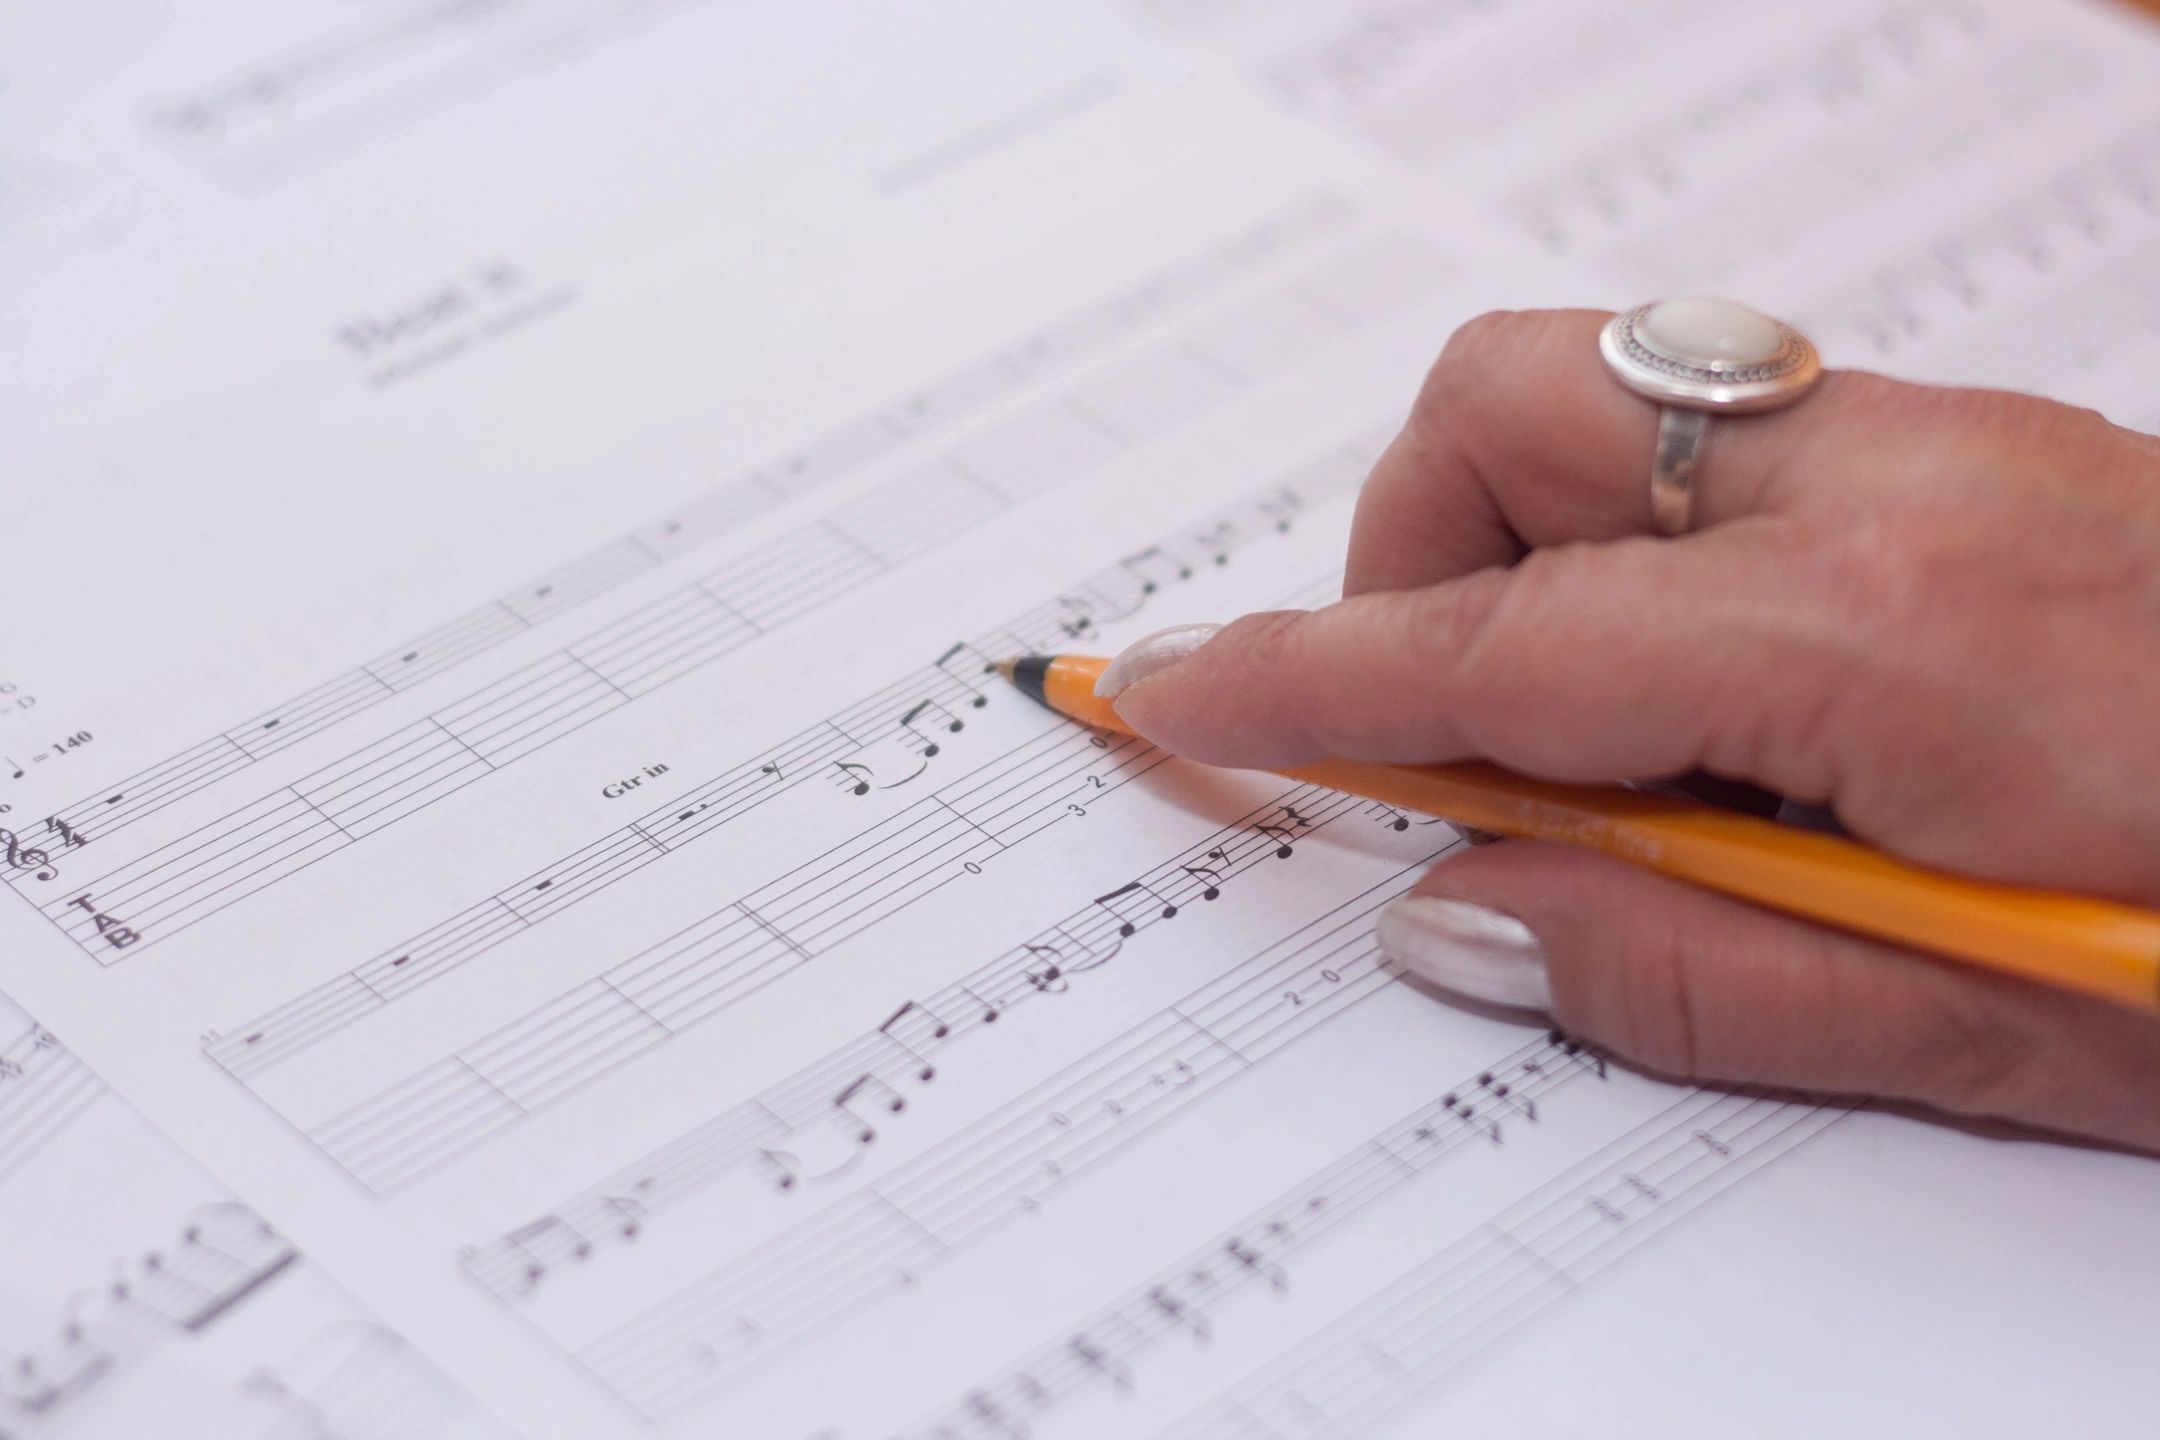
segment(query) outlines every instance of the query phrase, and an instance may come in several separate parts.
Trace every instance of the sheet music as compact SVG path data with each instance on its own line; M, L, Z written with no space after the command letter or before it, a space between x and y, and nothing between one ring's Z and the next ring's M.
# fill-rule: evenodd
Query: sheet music
M1571 1036L1439 1005L1380 964L1371 916L1457 841L1447 825L1266 776L1214 774L1053 720L984 673L1003 653L1116 647L1157 625L1333 596L1354 492L1442 335L1477 309L1729 288L1793 315L1841 362L2050 388L2152 424L2160 156L2153 42L2085 7L1928 0L1759 16L1701 4L1297 7L1231 0L1033 7L552 4L262 11L64 53L74 71L17 92L18 164L57 177L0 235L39 283L9 287L30 375L6 417L35 483L8 495L10 593L41 598L0 672L0 980L83 1057L24 1019L0 1089L9 1225L69 1239L8 1284L39 1302L210 1247L236 1322L123 1346L144 1375L218 1340L205 1434L427 1434L621 1435L1298 1437L1470 1424L1817 1433L1863 1412L1990 1426L2127 1419L2160 1299L2149 1162L1764 1094L1693 1090L1638 1076ZM385 1360L378 1392L441 1420L297 1419L292 1398ZM147 1380L86 1388L61 1434L113 1435L122 1403L179 1404ZM296 1343L317 1320L359 1340L349 1361ZM1975 1385L1972 1355L2021 1354L2022 1377ZM1713 255L1682 244L1710 218L1739 227ZM1819 1395L1789 1394L1799 1367L1839 1374Z
M2001 5L1988 0L1903 0L1752 10L1672 0L1618 7L1565 0L1358 3L1315 11L1265 0L1127 0L1125 8L1153 28L1229 58L1263 97L1385 154L1439 196L1472 196L1525 245L1611 279L1610 304L1676 291L1742 293L1804 326L1841 363L2063 396L2145 429L2160 427L2149 382L2154 356L2153 175L2160 120L2147 65L2153 40L2143 16L2109 4Z
M329 1435L408 1440L498 1440L506 1434L417 1350L371 1316L257 1213L204 1173L108 1088L54 1035L10 1003L0 1003L0 1209L11 1230L0 1271L0 1435L25 1439L115 1435L208 1436L279 1440Z

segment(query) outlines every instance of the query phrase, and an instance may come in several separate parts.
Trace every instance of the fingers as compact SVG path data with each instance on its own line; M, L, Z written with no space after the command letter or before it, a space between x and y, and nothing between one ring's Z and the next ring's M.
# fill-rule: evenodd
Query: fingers
M1381 917L1381 947L1408 972L1478 1001L1542 1011L1571 1033L1657 1072L1702 1081L1787 1086L1819 1093L1880 1095L1967 1115L2003 1118L2160 1151L2160 1020L1831 931L1689 887L1597 854L1532 842L1511 841L1458 855L1439 866Z
M1607 311L1557 310L1489 313L1460 327L1432 367L1401 433L1378 461L1360 497L1345 578L1346 595L1417 587L1514 560L1531 547L1652 534L1648 476L1658 423L1658 406L1624 389L1606 370L1597 347ZM1898 398L1935 393L1854 372L1832 372L1798 406L1713 424L1703 455L1694 508L1697 527L1779 509L1798 496L1821 501L1827 488L1864 485L1861 461L1922 444L1956 427L1959 416L1915 410Z
M1625 390L1607 374L1597 348L1606 312L1571 310L1491 313L1467 323L1449 340L1422 387L1402 432L1378 462L1361 495L1345 579L1346 594L1409 588L1511 561L1532 546L1650 533L1647 474L1658 419L1655 406ZM1723 464L1740 460L1720 454L1718 513L1738 513L1754 503L1761 477L1727 472Z
M1103 689L1133 728L1172 751L1209 763L1275 769L1330 755L1409 762L1478 757L1549 778L1592 782L1671 775L1702 767L1814 801L1828 793L1829 777L1811 718L1838 689L1847 649L1866 642L1846 627L1808 624L1824 608L1794 594L1793 568L1775 563L1766 537L1739 522L1685 544L1641 539L1539 550L1512 568L1486 570L1419 590L1362 595L1315 612L1251 615L1211 635L1182 627L1167 649L1153 636L1119 659Z

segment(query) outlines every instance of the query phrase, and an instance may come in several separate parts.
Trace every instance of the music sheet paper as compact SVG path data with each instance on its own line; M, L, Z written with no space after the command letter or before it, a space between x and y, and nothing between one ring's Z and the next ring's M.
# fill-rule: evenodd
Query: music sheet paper
M1264 776L1212 773L1053 720L984 676L1001 652L1115 647L1159 625L1332 598L1356 487L1445 334L1477 310L1724 290L1794 319L1836 363L2042 389L2160 429L2160 47L2132 21L2087 5L1958 0L1786 7L1526 0L1310 7L1256 0L1000 5L528 3L48 13L3 78L7 615L0 666L0 983L29 1013L0 1016L0 1435L28 1437L1274 1437L1453 1433L2093 1433L2141 1422L2160 1306L2159 1169L2131 1157L1767 1093L1692 1089L1641 1076L1567 1035L1446 1005L1390 974L1370 941L1373 913L1458 842L1447 825Z

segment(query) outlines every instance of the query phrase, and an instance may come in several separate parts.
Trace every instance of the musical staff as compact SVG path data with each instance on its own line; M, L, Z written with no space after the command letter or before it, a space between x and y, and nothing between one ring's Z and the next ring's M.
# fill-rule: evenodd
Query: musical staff
M1209 1310L1256 1283L1282 1291L1291 1287L1289 1264L1303 1251L1457 1154L1504 1141L1509 1124L1538 1122L1538 1104L1582 1077L1606 1078L1605 1061L1595 1052L1555 1030L1504 1056L1321 1169L1060 1334L968 1389L961 1398L907 1427L907 1435L956 1439L982 1434L986 1417L1023 1425L1106 1378L1134 1384L1137 1362L1167 1341L1209 1338Z
M818 1150L831 1122L833 1097L862 1077L871 1076L896 1096L937 1081L967 1037L1008 1021L1029 1000L1058 995L1116 959L1142 932L1176 921L1155 911L1141 917L1132 934L1090 903L936 992L904 1003L877 1029L783 1078L746 1103L707 1121L588 1191L559 1203L550 1213L593 1244L578 1260L594 1260L612 1243L640 1238L645 1223L686 1202L762 1152ZM1223 890L1235 889L1242 874L1274 862L1272 847L1251 825L1280 808L1278 801L1145 875L1149 884L1174 899L1193 897L1200 888L1180 877L1195 855L1218 855ZM547 1274L534 1272L526 1248L504 1240L466 1252L465 1265L474 1278L505 1300L520 1301L537 1290ZM1347 798L1302 790L1289 795L1310 801L1317 830L1357 812ZM1262 978L1236 996L1270 1011L1279 997L1269 987L1284 966L1264 956L1252 969ZM612 1221L614 1197L638 1198L640 1227L628 1234ZM1190 999L1201 1020L1223 1020L1223 997L1204 987ZM1322 984L1343 997L1360 993L1365 972L1354 965ZM1181 1015L1164 1017L1165 1026L1189 1022ZM1286 968L1299 974L1301 962L1293 956ZM1235 1058L1250 1060L1257 1054L1248 1048Z
M950 460L898 480L774 544L753 560L731 564L402 729L239 810L94 877L69 882L73 890L41 905L45 915L104 964L141 951L375 833L909 560L1020 502L1021 496L996 498L1003 481L961 473ZM1057 600L1068 640L1095 624L1132 614L1147 595L1122 567ZM899 497L910 507L931 506L946 491L966 496L967 514L947 514L932 528L902 530L856 516ZM1218 517L1169 543L1195 547L1214 565L1224 564L1256 527L1243 515ZM922 772L915 764L880 775L871 761L850 756L843 782L859 794L893 787ZM126 918L130 941L115 946L77 899L86 892Z
M1686 96L1685 104L1518 188L1501 202L1504 212L1551 254L1566 256L1597 252L1625 236L1630 260L1648 274L1662 273L1659 247L1709 213L1745 212L1748 230L1729 255L1772 254L1812 217L1828 218L1903 172L1919 173L1938 161L1938 145L1977 143L1977 132L2014 117L1996 102L1981 111L1943 104L1944 91L1982 89L1999 98L2060 87L2066 77L2055 54L2025 53L2016 58L2027 70L1971 74L1970 65L1984 63L1996 18L1971 0L1907 0L1808 41L1804 50ZM1752 166L1735 176L1727 160L1736 115L1765 144L1796 151L1774 167ZM1887 127L1908 143L1885 147L1879 141ZM1806 215L1794 209L1792 198L1806 195Z
M846 939L859 935L928 893L967 874L966 867L1011 842L927 801L874 830L869 837L714 914L434 1063L307 1128L308 1139L379 1195L397 1190L459 1155L475 1140L508 1129L633 1057L665 1043ZM1140 930L1176 917L1178 897L1198 891L1184 871L1187 856L1144 879L1158 903L1123 915L1093 900L1024 952L1027 962L967 997L948 996L937 1012L1000 1017L1019 995L1043 990L1040 950L1073 946L1055 980L1106 964ZM1281 813L1282 802L1264 807L1201 851L1225 851L1224 876L1277 856L1274 838L1254 827ZM1346 798L1303 787L1290 795L1319 825L1355 808ZM1059 746L1087 751L1086 736L1067 736ZM827 1088L816 1102L821 1118L834 1091ZM1156 753L1129 741L1123 749L1152 757Z
M1459 159L1560 94L1586 91L1712 20L1696 0L1640 0L1623 13L1595 3L1505 3L1501 0L1363 0L1306 12L1292 25L1251 23L1250 7L1210 0L1128 0L1164 22L1234 55L1269 99L1293 111L1355 133L1406 163L1428 167ZM1462 64L1463 46L1487 38L1494 25L1513 27L1509 45L1482 45L1472 65Z
M255 1390L284 1402L292 1425L266 1440L313 1440L318 1437L377 1437L385 1440L435 1440L448 1436L509 1440L439 1368L396 1333L365 1319L346 1319L326 1326L290 1357L261 1371L252 1383Z
M1141 330L1207 302L1247 274L1331 236L1354 218L1346 202L1324 195L1298 200L1201 253L1183 257L1131 286L1089 304L952 373L837 426L795 449L738 472L670 516L656 520L271 709L56 812L61 817L106 837L310 736L321 734L410 688L720 538L789 501L828 487L886 455L1114 350ZM882 500L858 513L868 532L907 506L913 490L890 486ZM1007 430L1039 463L1041 439L1023 424ZM1297 308L1301 293L1294 284L1275 298L1274 309ZM991 463L992 484L1025 468ZM928 549L935 536L918 534L910 544ZM957 449L965 474L972 449ZM1104 435L1105 457L1118 446Z
M206 1053L235 1075L247 1080L524 930L798 784L839 774L843 793L862 799L872 784L868 765L860 775L830 768L890 738L900 717L928 699L955 716L975 713L988 698L979 687L989 654L1049 647L1068 620L1061 600L1037 606L929 665L619 829L348 972L212 1040ZM873 875L928 859L915 878L924 885L951 878L952 867L1015 843L1059 813L1076 786L1097 792L1116 782L1146 747L1092 745L1088 737L1045 718L1034 737L956 777L898 814L873 818L845 844L850 854L868 857ZM752 892L685 932L685 944L705 945L708 965L729 954L738 972L801 958L794 946L769 947L774 901L793 916L816 897L807 871ZM1321 455L1265 490L1275 514L1308 508L1357 484L1370 460L1363 441ZM1073 589L1110 610L1149 600L1124 568L1114 565ZM1238 524L1235 550L1264 542L1281 530ZM822 884L829 893L848 868L827 866ZM1173 534L1152 548L1174 551L1185 543ZM1253 514L1249 501L1229 513L1235 523Z
M179 1334L204 1330L295 1263L298 1253L255 1214L237 1202L222 1202L198 1209L171 1244L118 1262L111 1276L77 1297L65 1314L52 1320L49 1340L37 1348L16 1350L0 1367L0 1401L31 1417L52 1411L147 1350Z
M922 1275L998 1228L1039 1210L1051 1193L1205 1096L1215 1092L1390 981L1370 937L1373 914L1433 858L1429 853L1394 880L1345 903L1089 1054L942 1142L605 1335L579 1352L581 1361L641 1412L657 1419L708 1387L731 1382L742 1366ZM1242 1235L1229 1242L1233 1262L1257 1274L1273 1274L1277 1263ZM1329 975L1327 998L1306 1005L1284 1000L1305 978Z
M50 1032L33 1022L0 1050L0 1181L5 1179L33 1159L53 1137L61 1133L105 1093L105 1085Z
M1199 1411L1160 1433L1159 1440L1290 1440L1362 1434L1411 1397L1444 1383L1454 1367L1584 1286L1684 1217L1836 1123L1846 1111L1806 1105L1775 1093L1693 1091L1604 1150L1529 1195Z
M2160 233L2160 125L2148 122L2079 156L2038 185L1943 226L1924 242L1890 256L1858 282L1838 288L1807 306L1802 319L1814 334L1847 339L1878 360L1903 362L1949 339L1970 353L1975 327L2017 328L2017 342L2003 357L2016 365L1999 382L2050 390L2115 337L2151 330L2160 320L2160 293L2149 283ZM2024 327L2033 306L2045 306L2050 324L2038 331Z

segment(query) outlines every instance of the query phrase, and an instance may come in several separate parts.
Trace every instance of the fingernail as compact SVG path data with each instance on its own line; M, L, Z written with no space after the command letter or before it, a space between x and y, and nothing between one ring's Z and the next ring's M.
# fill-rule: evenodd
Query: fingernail
M1120 651L1098 678L1094 692L1100 698L1113 699L1142 680L1158 674L1191 655L1223 627L1217 624L1196 623L1175 626L1157 631L1134 642Z
M1530 929L1519 920L1502 912L1462 901L1428 896L1399 898L1382 911L1375 936L1384 955L1408 971L1440 987L1482 1002L1505 1007L1550 1011L1552 996L1543 949Z

